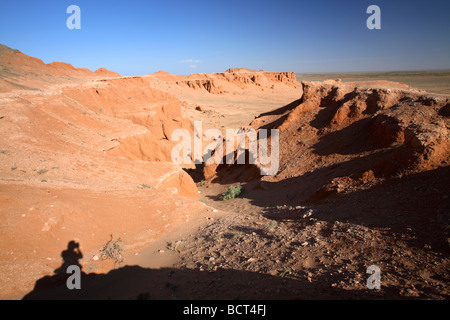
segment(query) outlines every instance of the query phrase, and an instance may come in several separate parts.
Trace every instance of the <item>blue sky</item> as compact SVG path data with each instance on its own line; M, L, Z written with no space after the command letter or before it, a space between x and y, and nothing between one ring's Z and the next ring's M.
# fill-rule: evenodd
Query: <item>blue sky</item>
M141 75L163 70L176 74L186 74L204 72L222 72L231 67L245 67L270 71L319 72L422 70L429 69L450 69L450 0L417 1L385 0L273 1L257 0L196 1L92 0L39 0L0 0L0 43L41 59L45 62L61 61L70 63L76 67L86 67L92 70L102 67L127 75ZM367 15L366 10L371 3L381 7L381 30L369 30L366 26ZM66 13L67 7L73 4L81 8L81 30L69 30L65 25L70 15Z

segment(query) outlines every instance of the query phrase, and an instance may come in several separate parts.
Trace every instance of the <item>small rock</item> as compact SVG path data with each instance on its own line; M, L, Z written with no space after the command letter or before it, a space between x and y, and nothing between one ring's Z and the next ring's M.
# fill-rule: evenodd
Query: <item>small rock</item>
M161 249L157 251L160 253L164 253L165 251Z
M270 275L275 276L278 274L278 270L271 270L269 273Z
M312 216L313 211L310 209L303 215L303 218L307 218Z
M92 258L92 260L96 261L100 260L99 259L98 255L94 255Z

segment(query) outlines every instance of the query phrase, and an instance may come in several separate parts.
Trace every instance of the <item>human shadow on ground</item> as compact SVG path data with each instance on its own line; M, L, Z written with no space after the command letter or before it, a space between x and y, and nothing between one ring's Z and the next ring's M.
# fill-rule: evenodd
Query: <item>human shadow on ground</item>
M54 276L46 276L38 280L35 285L35 290L39 290L66 285L67 280L71 275L71 273L67 273L68 266L74 266L78 267L81 272L82 267L79 261L83 256L80 250L80 245L75 241L69 241L68 245L66 250L62 251L61 255L62 259L62 265L58 268L54 270Z
M151 269L134 266L125 266L125 267L113 270L106 274L81 274L81 289L69 290L64 283L58 284L52 279L60 275L44 278L37 281L34 289L22 299L27 300L142 300L171 300L175 299L184 300L286 300L309 299L394 299L401 298L396 288L386 287L381 290L370 290L364 287L347 290L331 287L331 283L337 283L343 279L344 275L334 274L325 274L318 277L311 282L306 279L306 272L299 272L294 279L284 275L273 276L268 274L246 271L226 269L219 269L210 272L191 269L179 269L173 268ZM50 286L43 286L45 278L45 284L53 284Z

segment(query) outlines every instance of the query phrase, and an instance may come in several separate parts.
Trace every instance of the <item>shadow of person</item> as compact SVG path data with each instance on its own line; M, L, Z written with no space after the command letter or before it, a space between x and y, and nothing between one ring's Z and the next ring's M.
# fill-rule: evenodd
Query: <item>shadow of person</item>
M62 259L62 265L58 268L54 270L54 275L50 276L46 276L36 281L34 290L44 290L65 285L66 285L67 280L72 274L67 272L68 267L72 265L79 267L81 272L82 267L79 261L83 256L80 250L80 244L72 240L68 244L66 250L62 251L61 255ZM82 277L86 273L80 272Z
M72 265L78 266L81 270L82 266L80 265L79 260L83 258L83 256L80 250L80 248L79 243L78 243L74 241L70 241L68 244L67 250L64 250L61 254L61 256L63 260L63 264L59 268L54 271L54 273L59 275L62 274L66 274L67 272L67 268Z

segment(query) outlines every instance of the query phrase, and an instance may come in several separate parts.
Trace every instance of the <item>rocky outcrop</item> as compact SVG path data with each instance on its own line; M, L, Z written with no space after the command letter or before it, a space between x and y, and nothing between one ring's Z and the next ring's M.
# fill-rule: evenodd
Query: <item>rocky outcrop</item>
M302 82L303 94L301 99L283 108L266 113L256 118L252 123L253 128L275 128L280 130L280 171L275 179L299 177L309 172L318 172L309 184L317 187L317 193L311 199L317 199L330 194L343 192L382 180L396 178L431 170L450 164L450 140L449 135L450 121L446 112L450 99L442 96L437 96L411 88L403 84L383 81L367 82L343 83L338 79L322 82Z
M185 79L177 79L176 84L180 86L189 88L195 90L206 91L211 94L224 94L232 92L236 92L236 90L245 90L251 88L256 88L259 90L271 90L277 85L282 85L296 88L301 86L296 80L296 75L292 72L276 72L254 71L242 68L243 69L229 69L223 73L201 74L193 74Z
M223 94L224 92L221 86L216 85L214 80L188 80L184 81L177 81L176 84L178 85L187 87L194 90L205 90L210 93L213 94Z

